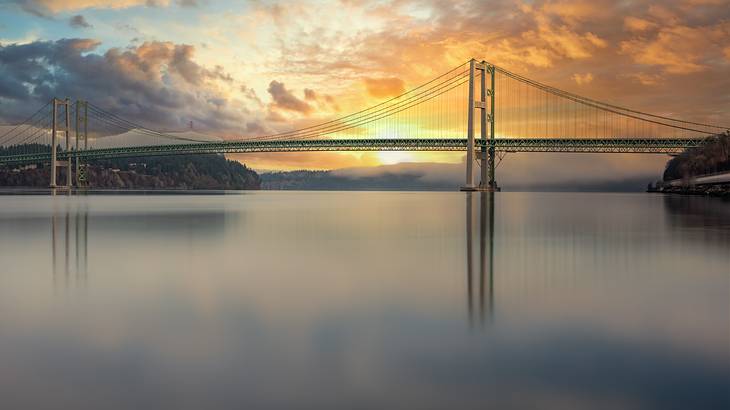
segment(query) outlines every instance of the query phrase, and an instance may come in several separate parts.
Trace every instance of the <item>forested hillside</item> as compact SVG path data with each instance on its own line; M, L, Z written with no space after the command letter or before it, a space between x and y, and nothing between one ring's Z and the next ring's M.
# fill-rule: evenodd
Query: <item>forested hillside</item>
M206 155L195 155L127 158L92 161L89 165L87 174L88 184L91 188L130 189L213 189L219 190L260 189L260 178L256 172L237 162L228 160L222 155L208 154ZM36 167L0 167L0 186L37 187L46 187L49 182L49 167L45 165ZM60 169L60 180L65 179L65 171Z
M730 171L730 133L726 133L713 136L708 138L707 143L700 147L687 149L682 153L668 161L664 172L663 179L666 180L680 179L700 175L726 171Z

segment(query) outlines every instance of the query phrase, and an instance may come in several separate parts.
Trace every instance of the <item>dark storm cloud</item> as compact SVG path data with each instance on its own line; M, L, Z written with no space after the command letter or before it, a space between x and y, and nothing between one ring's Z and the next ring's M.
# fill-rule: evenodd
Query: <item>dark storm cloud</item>
M192 120L206 130L229 132L236 132L250 128L246 109L235 104L215 85L233 82L232 78L219 67L209 70L193 61L194 47L166 42L147 42L135 47L110 49L102 54L93 51L99 46L99 41L88 39L64 39L56 41L38 41L31 43L0 46L0 114L5 122L18 120L53 97L88 100L104 109L154 128L177 129Z
M83 15L75 15L69 19L69 24L71 27L78 28L89 28L93 26L87 22Z

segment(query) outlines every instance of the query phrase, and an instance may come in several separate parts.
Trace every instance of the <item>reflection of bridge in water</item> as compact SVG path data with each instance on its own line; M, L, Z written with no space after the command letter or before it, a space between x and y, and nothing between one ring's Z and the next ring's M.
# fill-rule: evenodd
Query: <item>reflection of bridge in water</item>
M660 232L665 227L669 230L659 239L636 234L634 229L645 229L640 225L624 224L622 212L611 211L606 203L597 212L571 213L569 217L554 210L565 203L547 197L549 210L524 220L525 215L509 217L510 210L503 207L495 218L495 194L488 192L466 192L465 196L466 270L466 308L471 326L490 324L496 319L498 296L503 305L515 297L545 298L561 292L574 292L576 286L598 280L609 271L611 280L630 280L637 272L646 275L656 272L657 258L665 248L675 249L672 254L682 253L688 246L700 246L708 252L719 249L724 251L730 247L730 207L723 199L699 196L663 195L654 202L647 196L642 204L651 204L653 219L641 221L650 229ZM497 253L503 262L498 268L500 277L495 276L495 261ZM496 235L503 241L511 241L508 246L500 246L495 249ZM631 206L639 203L638 196L631 202L625 202ZM498 234L496 220L503 221ZM514 226L518 219L524 226ZM497 290L495 279L501 284ZM581 200L579 196L568 200ZM599 197L588 198L595 202ZM548 241L544 235L550 233Z
M469 321L472 326L477 319L481 324L492 321L494 316L494 243L495 224L494 211L494 194L490 192L471 193L467 191L466 196L467 280L467 305ZM478 275L474 274L474 234L475 218L479 221L477 242L478 250ZM476 209L478 206L478 215L475 217ZM475 306L478 310L475 315Z
M60 283L64 286L77 285L84 285L88 278L88 211L85 205L78 204L72 212L68 203L64 203L63 210L54 209L51 218L51 238L52 270L54 286Z

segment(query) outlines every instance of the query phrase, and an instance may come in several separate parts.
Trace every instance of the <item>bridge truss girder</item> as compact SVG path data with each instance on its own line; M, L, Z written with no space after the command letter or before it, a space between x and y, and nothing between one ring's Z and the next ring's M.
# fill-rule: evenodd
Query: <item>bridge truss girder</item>
M467 151L467 138L446 139L338 139L316 140L229 141L109 148L90 148L86 150L57 152L58 159L67 160L69 156L86 161L97 159L152 156L227 153L298 152L321 151ZM574 153L638 153L673 154L681 152L685 149L702 145L705 139L661 139L639 138L596 139L592 138L576 139L513 138L496 139L494 143L496 152L551 152ZM0 165L39 163L50 162L52 155L48 152L0 157ZM482 150L483 141L476 139L474 148L477 152Z

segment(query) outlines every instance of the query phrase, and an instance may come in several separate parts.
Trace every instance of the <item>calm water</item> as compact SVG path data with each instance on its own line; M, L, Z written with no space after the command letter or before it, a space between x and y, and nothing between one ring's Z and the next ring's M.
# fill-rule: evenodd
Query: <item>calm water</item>
M4 409L66 409L387 408L625 408L692 409L730 408L730 203L710 199L633 194L499 193L496 197L462 193L262 192L230 195L137 195L72 197L0 196L0 406Z

